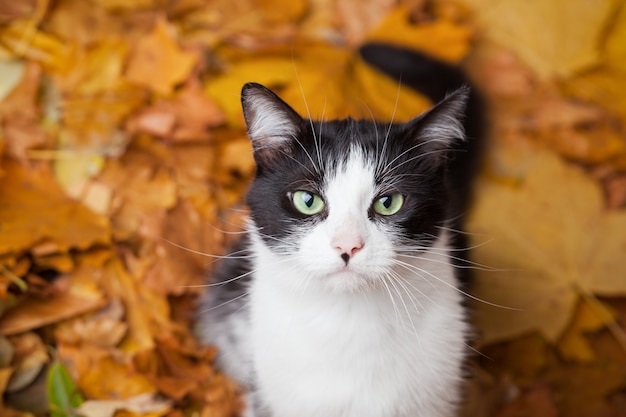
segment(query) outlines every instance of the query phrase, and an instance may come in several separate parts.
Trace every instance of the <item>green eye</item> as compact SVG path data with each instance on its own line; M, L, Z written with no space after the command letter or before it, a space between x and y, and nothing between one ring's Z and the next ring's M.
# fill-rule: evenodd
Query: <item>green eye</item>
M306 191L296 191L292 196L292 200L295 208L303 214L308 215L312 215L320 213L324 208L325 204L321 197L315 194L310 193Z
M399 193L394 194L382 196L375 201L373 205L373 208L375 212L381 215L388 216L392 215L396 213L400 210L402 206L404 201L404 197Z

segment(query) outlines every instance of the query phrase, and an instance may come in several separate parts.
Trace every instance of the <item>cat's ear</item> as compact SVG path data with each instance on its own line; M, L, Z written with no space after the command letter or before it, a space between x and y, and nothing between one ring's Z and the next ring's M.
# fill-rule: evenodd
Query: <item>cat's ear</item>
M257 161L271 162L278 154L287 152L294 138L299 135L303 119L286 103L266 87L256 83L248 83L243 86L241 97L244 117Z
M470 88L465 86L456 90L423 114L408 122L405 126L405 132L421 144L419 148L420 152L431 154L435 156L445 156L447 150L452 148L456 145L465 140L464 123L465 111L470 92Z

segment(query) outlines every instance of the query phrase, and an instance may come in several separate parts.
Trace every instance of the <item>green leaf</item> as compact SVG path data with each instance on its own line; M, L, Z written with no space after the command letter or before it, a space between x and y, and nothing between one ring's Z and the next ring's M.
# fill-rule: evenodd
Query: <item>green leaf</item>
M48 397L50 408L50 417L72 417L77 416L75 409L79 407L84 401L69 373L62 363L57 361L51 365L48 375L47 385Z

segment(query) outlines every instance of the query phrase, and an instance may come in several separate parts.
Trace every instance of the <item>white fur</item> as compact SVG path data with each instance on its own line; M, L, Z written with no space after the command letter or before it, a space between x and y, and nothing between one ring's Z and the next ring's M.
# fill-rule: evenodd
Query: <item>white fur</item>
M250 93L246 98L248 107L253 111L253 116L248 119L248 134L256 148L267 147L273 147L291 140L296 134L296 127L286 112L286 108L277 105L272 97L268 97L266 94Z
M358 151L353 151L350 159L326 185L324 197L329 211L327 219L315 227L300 243L298 254L288 259L271 251L252 227L252 247L255 254L255 275L250 292L251 324L251 348L258 396L269 406L271 417L448 417L453 415L458 399L467 328L452 267L443 254L448 244L445 233L438 239L431 252L423 253L420 260L396 255L383 225L369 220L366 213L378 191L373 182L373 163L366 162ZM333 242L338 238L363 241L363 245L346 266ZM382 282L381 273L391 270L401 276L401 280ZM394 263L395 258L407 263L409 268ZM417 268L428 272L417 274Z

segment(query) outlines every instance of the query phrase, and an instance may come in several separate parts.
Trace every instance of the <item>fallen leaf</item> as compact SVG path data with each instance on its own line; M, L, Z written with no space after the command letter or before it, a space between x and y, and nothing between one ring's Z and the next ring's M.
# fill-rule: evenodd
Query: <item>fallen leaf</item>
M128 325L123 321L124 311L123 305L119 299L113 299L106 307L96 312L91 317L78 317L61 323L55 330L55 336L58 341L67 344L79 345L84 343L88 343L105 348L112 348L118 345L128 330Z
M589 299L582 297L570 323L565 330L558 344L559 350L563 357L570 360L589 361L595 358L595 355L585 336L588 332L596 331L614 322L616 317L610 308L604 305L594 298Z
M3 2L0 6L0 23L7 23L17 19L26 18L30 16L36 11L37 0L27 0L22 2L9 2L5 3Z
M189 201L181 200L171 213L161 224L156 235L147 235L155 239L155 257L154 264L147 270L142 282L147 287L159 293L180 294L191 291L195 292L199 290L198 286L202 285L207 268L213 265L216 257L222 254L224 238L216 220L203 216Z
M90 400L83 403L76 411L79 414L86 417L113 417L118 415L117 411L124 410L129 411L138 415L144 415L148 413L156 413L156 415L162 415L168 412L172 405L170 401L157 398L154 394L148 393L139 395L123 400Z
M446 62L457 63L467 54L472 33L471 28L466 24L455 22L445 18L436 18L431 22L421 22L415 25L411 21L410 10L406 7L400 6L391 11L382 22L380 26L367 36L367 40L371 41L384 42L402 46L420 51Z
M389 15L395 5L395 0L380 0L368 2L368 7L363 7L362 1L356 0L349 0L337 2L337 12L341 21L339 26L346 39L346 43L350 45L360 45L368 34L376 27L380 25L380 22L386 18L389 19Z
M125 74L127 80L138 85L146 87L161 95L169 95L175 86L187 78L198 58L192 53L183 51L176 42L172 34L173 29L165 19L159 19L156 23L153 31L138 41L135 49L132 53Z
M131 366L110 356L103 356L99 358L91 361L90 366L81 372L78 380L78 384L81 391L87 399L106 400L125 400L143 394L155 394L155 388L153 384L142 375L134 371Z
M564 0L545 2L541 0L528 1L520 0L502 2L495 0L464 0L472 8L478 21L485 30L484 35L494 42L504 46L513 51L543 79L566 78L593 67L600 62L600 52L598 47L604 35L605 28L619 8L620 1L606 1L599 4L588 2L571 2ZM580 16L585 16L585 25L580 24Z
M536 140L549 146L568 159L588 164L612 164L621 158L626 160L626 143L623 139L623 132L616 119L607 115L599 106L581 103L552 96L544 96L534 107L532 116L527 116L526 125L522 129L534 132Z
M104 7L105 2L93 1L87 3L70 0L57 0L52 3L52 6L42 24L45 31L63 39L78 43L82 47L92 46L112 36L122 37L131 43L151 29L154 25L155 17L153 13L148 13L140 8L137 0L123 3L133 7L125 13L120 13L115 10Z
M185 142L206 140L212 137L209 129L225 123L225 117L217 105L204 94L197 83L191 83L186 85L174 99L168 101L162 100L136 114L129 122L128 129L132 132L143 132L160 137L170 142Z
M552 390L546 386L536 386L524 392L512 402L506 405L496 414L496 417L521 417L530 416L559 417L559 410L556 406Z
M38 29L36 21L26 20L16 20L4 26L0 29L0 43L6 48L19 57L39 63L46 69L53 73L61 73L71 67L75 60L77 51L73 44L69 42L67 43Z
M13 368L3 367L1 368L0 369L0 393L4 394L5 391L9 381L13 372ZM3 402L2 400L3 396L0 396L0 412L2 409Z
M7 153L11 156L22 161L26 159L27 150L45 146L50 144L50 137L40 125L39 120L41 113L38 102L39 91L42 73L40 66L32 62L23 66L23 70L17 83L0 102L0 120L3 130L3 136Z
M241 87L245 82L252 81L261 83L280 92L280 96L304 117L310 117L314 119L330 119L349 116L368 119L406 121L431 106L429 100L408 88L401 87L398 83L368 66L352 51L320 44L307 46L307 53L299 56L269 58L265 56L243 60L236 62L223 77L218 77L206 86L208 92L224 111L230 124L243 127L243 120L240 109L240 104L232 98L239 97ZM320 66L320 61L326 65Z
M622 6L612 17L611 25L608 25L602 42L598 48L602 55L599 65L592 70L585 72L574 78L566 81L563 85L566 92L575 97L591 101L620 116L622 121L626 120L626 98L622 92L623 86L626 81L626 64L625 66L626 46L626 9ZM626 168L626 163L622 163L622 169Z
M130 275L118 259L112 259L103 267L106 280L103 284L110 298L121 297L126 313L126 322L129 328L122 342L121 348L127 352L135 352L154 348L154 336L157 331L153 318L166 315L168 311L161 311L168 306L154 303L156 297L149 297L148 290L140 287L137 278ZM158 300L164 305L164 300ZM162 328L160 332L166 330Z
M482 368L499 379L511 379L514 384L524 387L532 385L545 371L559 362L545 339L539 332L529 332L510 339L479 348L482 355L480 362Z
M602 295L617 295L626 293L624 282L616 277L626 276L626 265L621 256L626 250L626 241L623 234L611 232L617 230L626 230L626 212L605 212L600 188L580 170L566 164L556 156L544 150L532 148L532 153L522 151L519 186L513 186L483 177L478 186L478 197L467 228L475 235L473 259L480 264L498 268L490 271L476 270L475 296L485 301L474 303L477 322L484 342L506 339L534 329L541 329L548 339L555 343L570 320L579 297L593 294ZM511 146L500 146L499 153L521 153ZM484 243L486 235L490 241Z
M51 241L59 252L73 248L84 249L97 243L108 244L110 236L108 219L97 215L66 197L45 167L28 169L11 160L4 160L1 165L5 175L0 178L0 224L0 253L24 251L38 242Z
M566 365L549 370L543 378L547 383L554 387L554 397L559 399L558 404L562 414L578 417L607 417L615 414L607 400L614 393L622 388L626 374L626 368L605 362L605 363Z
M4 334L15 334L37 328L88 312L102 307L106 303L98 283L101 274L100 270L105 258L111 255L104 250L104 255L97 253L85 254L77 260L77 266L72 272L57 278L50 285L50 294L46 297L39 297L32 294L33 290L29 287L27 296L14 306L6 311L0 319L0 331Z
M47 391L48 401L50 405L50 417L64 417L73 415L77 407L83 403L83 399L79 392L77 387L68 372L62 364L57 361L52 364L48 370Z
M69 292L44 300L30 297L20 301L19 304L6 311L0 320L0 333L7 335L20 333L28 330L35 329L84 313L95 310L103 306L105 301L98 292L89 296L74 294Z
M11 337L10 336L9 341L13 347L14 351L14 355L12 359L13 371L12 375L4 390L9 393L19 391L30 385L40 373L44 367L49 361L48 352L40 337L34 333L30 332Z

